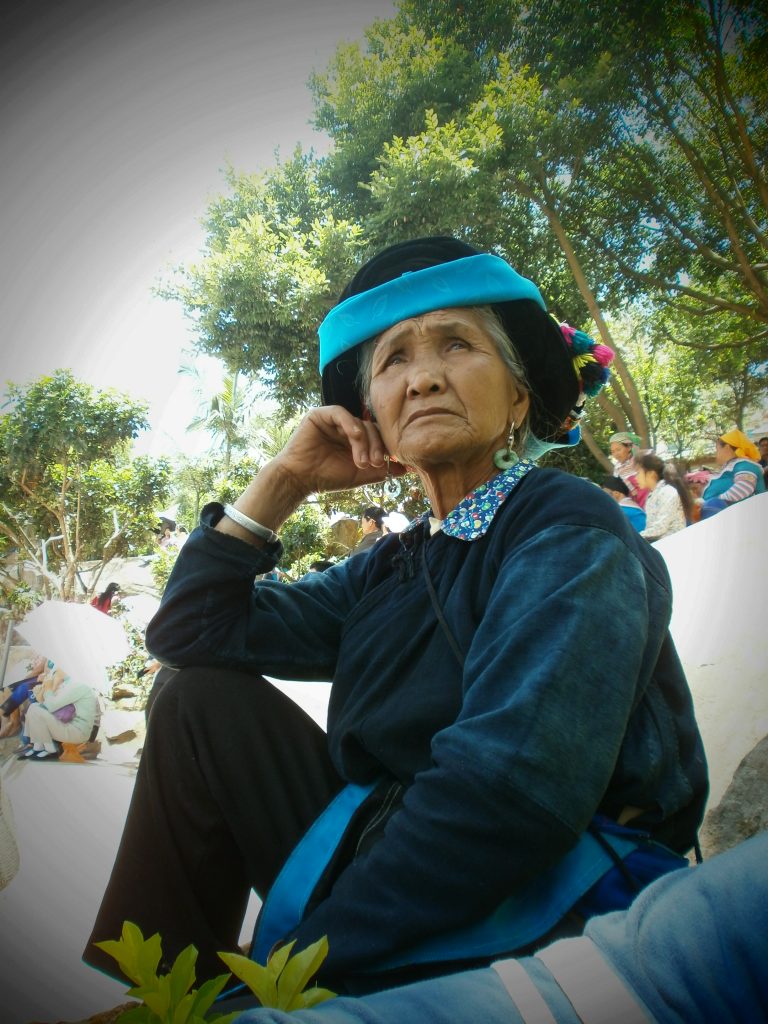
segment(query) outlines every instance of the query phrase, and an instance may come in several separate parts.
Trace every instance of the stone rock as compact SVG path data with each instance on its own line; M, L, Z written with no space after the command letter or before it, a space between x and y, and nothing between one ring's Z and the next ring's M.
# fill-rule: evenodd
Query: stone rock
M707 812L700 833L700 843L705 857L713 856L768 828L768 801L765 796L768 791L768 736L766 736L744 757L735 772L731 782L719 803Z
M112 688L111 697L113 701L126 700L135 700L144 694L141 688L125 682L117 682Z
M145 719L142 711L124 711L117 709L109 709L102 714L100 732L110 744L118 744L127 742L137 737L144 729Z

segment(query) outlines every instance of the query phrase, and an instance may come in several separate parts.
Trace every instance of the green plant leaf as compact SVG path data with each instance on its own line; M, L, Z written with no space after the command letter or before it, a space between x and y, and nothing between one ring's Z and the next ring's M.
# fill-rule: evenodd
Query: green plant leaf
M194 994L194 1000L192 1010L192 1014L203 1018L232 975L228 974L222 974L203 983L200 987Z
M315 986L306 990L297 997L292 1008L295 1009L310 1008L320 1003L328 1000L337 998L337 994L327 989Z
M268 956L266 966L274 978L277 978L283 970L289 959L296 940L292 940L291 942L279 947Z
M277 1007L277 988L275 980L268 968L255 962L240 954L218 952L219 956L234 975L246 984L254 995L258 998L262 1006L269 1007Z
M195 965L198 954L197 950L193 945L189 945L177 955L168 977L170 989L171 1008L176 1007L193 986L195 981Z
M162 955L161 939L157 932L148 939L143 940L141 931L136 927L139 939L139 943L137 951L136 968L140 982L149 981L157 977L157 968Z
M156 977L157 966L161 957L161 941L158 933L145 940L138 926L129 921L124 921L120 940L110 940L94 943L117 961L124 974L134 983L140 985L150 982Z
M157 1016L161 1021L165 1021L167 1015L171 1006L171 990L168 975L159 977L153 986L143 986L136 989L132 993L143 999L146 1004Z
M315 942L290 958L280 976L277 985L277 992L278 1000L276 1006L286 1011L296 1008L301 1004L296 1002L297 997L312 979L328 954L328 939L324 936Z
M181 997L177 1005L171 1007L170 1020L171 1024L188 1024L193 1011L194 1001L194 992L189 992Z

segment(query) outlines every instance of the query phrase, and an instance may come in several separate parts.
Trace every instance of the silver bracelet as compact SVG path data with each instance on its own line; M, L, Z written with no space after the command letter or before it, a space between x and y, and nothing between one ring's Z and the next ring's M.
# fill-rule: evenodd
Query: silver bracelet
M278 534L247 516L229 504L224 505L224 514L233 521L254 535L270 544L276 543L279 539Z

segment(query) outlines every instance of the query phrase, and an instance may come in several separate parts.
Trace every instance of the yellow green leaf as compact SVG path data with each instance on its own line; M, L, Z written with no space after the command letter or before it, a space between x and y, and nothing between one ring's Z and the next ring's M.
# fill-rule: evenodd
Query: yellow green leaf
M337 998L337 994L327 989L316 986L306 990L298 996L292 1009L298 1009L309 1008L327 1000Z
M259 964L240 954L218 952L219 956L234 975L247 985L263 1006L270 1007L277 1007L277 991L274 978L265 966Z
M189 945L178 954L168 976L170 989L171 1007L176 1006L195 983L195 965L198 953L194 945Z
M291 954L291 952L295 944L295 939L291 942L279 947L268 956L266 966L275 979L281 973Z
M328 939L324 936L319 940L293 956L288 961L278 981L277 990L278 1001L276 1005L279 1009L289 1010L293 1008L296 996L303 991L315 975L328 953Z

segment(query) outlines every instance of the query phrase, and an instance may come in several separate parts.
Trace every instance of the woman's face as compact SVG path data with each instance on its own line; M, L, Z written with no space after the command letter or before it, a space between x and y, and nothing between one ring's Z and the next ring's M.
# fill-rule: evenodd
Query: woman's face
M735 456L735 450L729 445L718 439L716 442L716 461L718 465L724 465Z
M380 433L389 452L401 461L417 468L444 463L480 463L506 444L511 423L521 424L529 407L529 398L512 376L478 313L470 308L447 308L404 320L381 334L373 353L370 399Z
M630 446L620 442L615 441L610 443L610 451L615 463L621 465L630 457L631 451Z

